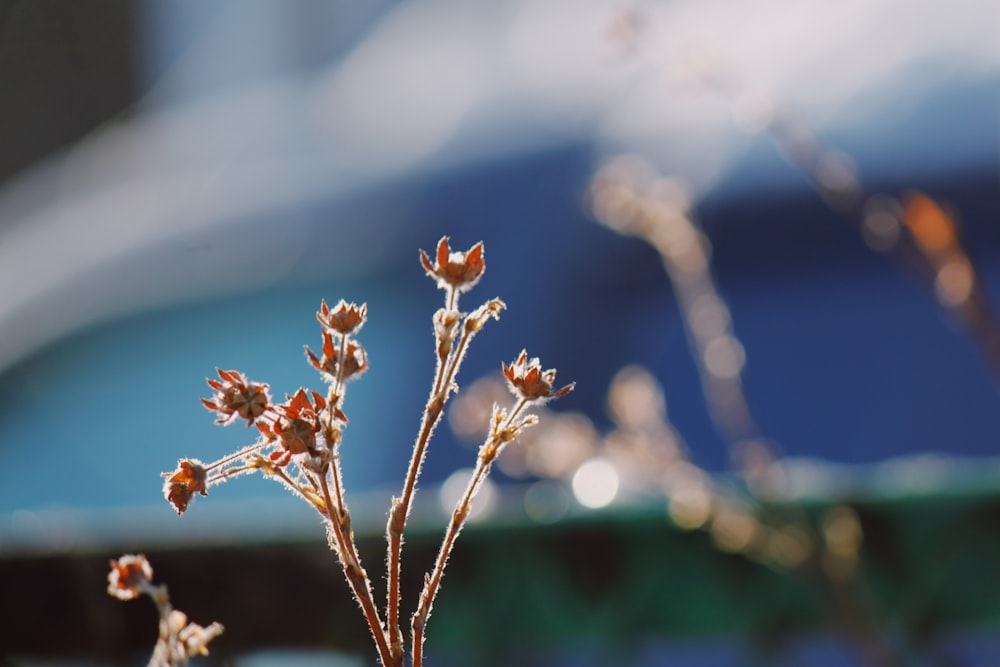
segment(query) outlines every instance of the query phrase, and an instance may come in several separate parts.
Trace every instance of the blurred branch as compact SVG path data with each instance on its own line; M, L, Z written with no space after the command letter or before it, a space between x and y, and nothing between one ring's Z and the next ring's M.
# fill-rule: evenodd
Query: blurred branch
M898 196L882 193L868 193L861 184L855 166L848 155L824 146L812 128L791 110L763 93L750 91L734 71L711 61L701 68L697 78L704 89L720 95L729 105L732 115L744 129L762 132L769 136L783 157L806 177L825 203L858 231L870 249L885 255L920 285L947 317L972 338L990 369L1000 390L1000 326L981 271L968 250L956 215L925 193L910 191Z

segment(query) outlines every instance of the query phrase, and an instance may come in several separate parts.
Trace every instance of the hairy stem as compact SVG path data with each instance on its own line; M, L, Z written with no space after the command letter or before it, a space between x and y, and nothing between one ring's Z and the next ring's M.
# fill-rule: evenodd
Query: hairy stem
M302 498L316 509L322 516L326 516L327 508L325 502L320 502L319 495L320 489L311 477L307 478L315 493L317 494L315 499L309 496L306 492L300 485L290 478L286 472L280 468L275 467L272 472L267 473L292 492Z
M452 513L452 517L445 534L433 569L429 575L425 576L425 584L420 596L419 605L411 620L413 667L422 667L422 651L426 624L431 612L434 600L439 590L444 571L456 540L470 513L472 502L488 475L503 445L499 435L505 432L518 420L520 414L530 401L522 398L499 426L495 428L482 447L473 473L462 496Z
M462 357L471 335L463 326L463 334L457 348L452 348L447 355L438 354L438 361L430 397L422 416L420 430L414 446L401 496L393 501L387 526L387 628L394 659L401 665L403 651L399 621L401 561L403 534L428 443L440 419ZM450 289L446 297L446 306L449 311L457 310L458 290ZM436 336L436 350L442 350L443 336Z
M329 486L325 475L318 475L334 537L335 545L347 580L357 600L362 608L379 653L380 661L387 667L393 663L380 617L374 601L368 577L361 565L353 538L346 509L342 506L337 472L333 472L338 496L336 506L331 496Z
M348 337L345 333L340 336L340 347L338 360L336 381L334 385L336 393L341 396L344 394L344 370L346 363L346 355L348 347Z
M399 616L402 537L420 469L430 437L441 416L444 405L440 391L428 404L423 415L420 433L415 444L401 498L394 499L387 528L388 552L388 585L387 618L390 641L401 661L402 649L399 626Z
M177 655L179 651L177 650L178 638L175 633L170 631L170 619L173 609L166 586L145 582L140 589L152 599L157 609L160 618L159 623L159 639L166 651L166 657L171 667L175 664L173 657ZM156 651L159 646L154 651L154 656L150 663L156 662Z
M211 486L227 479L250 471L257 470L257 466L248 464L230 468L223 471L206 479L206 486Z
M224 465L232 461L245 456L261 449L269 443L267 440L262 440L239 450L220 459L210 464L205 465L205 471L207 472Z

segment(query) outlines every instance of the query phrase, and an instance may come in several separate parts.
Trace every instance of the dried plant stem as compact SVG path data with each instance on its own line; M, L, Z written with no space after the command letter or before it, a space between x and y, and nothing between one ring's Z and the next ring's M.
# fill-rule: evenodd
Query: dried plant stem
M268 474L274 477L287 488L295 494L302 498L316 509L322 516L326 517L327 507L325 502L320 502L319 494L320 490L312 478L307 478L314 491L317 494L315 498L311 497L302 487L289 477L285 471L278 467L274 467Z
M387 528L387 596L385 625L375 604L371 582L362 565L346 504L339 451L343 427L348 421L341 409L347 382L367 370L367 354L352 336L365 323L367 306L341 301L332 309L323 301L316 316L323 328L322 356L305 347L306 358L329 385L326 396L302 388L279 404L272 404L267 385L249 381L241 372L217 369L219 379L207 380L215 395L201 403L217 415L216 423L227 425L240 418L259 428L265 439L207 466L195 459L180 459L176 471L165 473L164 496L181 515L196 494L206 495L207 485L256 469L272 477L311 504L327 522L327 542L336 553L346 579L363 612L384 667L403 667L405 653L399 621L401 558L404 527L409 514L427 447L450 396L458 390L455 380L471 340L490 318L497 319L506 305L496 297L468 314L458 311L459 295L477 283L485 268L481 241L465 252L452 251L445 236L438 243L433 262L423 250L419 257L424 270L445 292L445 307L434 314L436 369L400 497L392 499ZM503 447L515 438L523 427L536 421L534 416L518 416L526 403L560 397L572 390L572 384L553 392L555 369L543 370L537 357L529 361L524 350L515 362L501 367L513 391L524 397L511 414L495 406L491 434L480 452L476 473L449 529L434 576L421 599L419 647L422 651L423 629L449 554L475 495ZM138 566L133 558L113 567L113 594L128 600L135 595L115 584L120 576L131 576ZM209 477L208 472L239 459L243 461ZM290 476L283 469L291 464L298 473ZM197 650L205 643L188 643Z
M361 565L350 525L349 515L342 503L341 487L338 481L338 470L332 473L338 495L336 505L331 497L329 486L325 475L318 475L327 509L327 514L332 528L335 545L347 580L362 609L377 647L381 661L385 666L392 665L390 651L380 617L375 603L367 574Z
M463 333L455 350L451 357L450 363L447 371L444 375L444 380L443 385L437 387L438 392L443 392L442 403L446 402L450 394L452 388L452 384L457 376L459 366L465 354L466 349L473 334L468 328L463 327Z
M207 479L207 484L210 485L220 482L231 477L251 471L256 470L256 467L252 465L245 465L241 466L238 466L224 471Z
M439 388L446 364L441 363L434 383L435 393L427 404L422 419L419 435L415 444L401 498L394 499L387 528L388 552L388 574L387 617L389 641L393 648L397 664L401 664L402 656L402 644L399 625L400 584L402 539L404 528L427 445L443 411L445 398Z
M457 346L453 346L444 333L438 333L436 343L438 361L430 397L423 413L420 429L412 454L401 496L393 499L387 529L387 631L395 665L402 665L403 646L399 621L401 562L403 534L428 443L441 417L469 342L476 331L463 325L462 334ZM446 311L457 314L458 290L449 289L446 298Z
M425 576L425 584L420 596L419 605L412 619L412 647L413 667L422 667L422 650L426 625L431 612L434 600L439 590L444 571L456 540L470 513L472 502L482 485L505 442L502 435L509 433L529 401L522 397L499 426L494 429L480 450L475 468L464 492L453 511L452 516L444 537L433 569L429 575Z
M159 641L164 643L167 656L158 656L155 650L149 665L161 664L156 661L164 659L168 659L178 653L178 638L175 633L171 632L169 627L170 617L173 611L166 585L155 585L145 581L140 588L155 604L160 618L159 627Z
M224 465L234 460L245 458L250 454L261 449L269 444L266 440L262 440L237 451L218 460L210 464L205 465L205 471L207 472Z
M340 337L339 365L338 364L336 381L333 388L335 392L338 396L343 396L345 383L344 376L344 371L346 364L346 358L348 346L348 336L345 334Z
M111 569L108 575L108 594L121 600L132 600L144 594L153 600L159 615L159 636L147 667L185 667L193 655L208 655L207 645L225 630L220 623L213 623L206 627L190 622L184 613L172 607L166 585L156 585L152 583L153 569L144 555L126 554L110 562Z
M184 638L187 622L186 615L175 611L171 603L166 584L155 585L147 581L143 581L136 588L153 600L159 615L159 637L147 667L182 667L188 665L191 650ZM213 623L204 629L198 626L199 642L201 646L222 633L224 628L220 623Z

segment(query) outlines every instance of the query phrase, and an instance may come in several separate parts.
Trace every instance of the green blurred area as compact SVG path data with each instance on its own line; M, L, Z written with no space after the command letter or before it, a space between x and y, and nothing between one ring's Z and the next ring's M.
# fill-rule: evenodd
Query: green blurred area
M850 642L885 640L917 654L956 632L995 630L1000 620L1000 580L995 565L1000 555L1000 492L983 490L978 484L893 496L817 501L775 506L772 511L793 513L813 525L828 507L849 505L857 515L864 535L859 576L848 595L855 616L844 615L843 591L812 562L791 570L719 550L706 530L680 530L668 520L664 504L651 500L598 511L577 510L553 525L530 522L513 511L469 527L461 535L428 627L428 651L460 656L470 664L516 664L516 654L587 647L598 655L626 656L649 641L738 641L767 653L804 637L835 636ZM196 621L222 621L228 629L212 648L216 659L272 648L330 648L368 655L370 639L334 557L320 538L322 526L305 521L282 537L268 538L270 517L263 517L257 535L227 542L223 526L217 543L189 544L135 538L129 551L143 551L154 565L157 580L168 583L175 604ZM151 605L118 602L104 593L108 558L119 555L114 540L73 551L6 544L0 564L1 645L8 654L44 658L90 657L111 660L144 653L155 638L155 613ZM430 569L445 520L426 504L419 508L404 549L404 612L411 613L422 572ZM375 513L357 524L361 552L379 597L384 549L381 524ZM513 507L520 490L508 489L502 506Z

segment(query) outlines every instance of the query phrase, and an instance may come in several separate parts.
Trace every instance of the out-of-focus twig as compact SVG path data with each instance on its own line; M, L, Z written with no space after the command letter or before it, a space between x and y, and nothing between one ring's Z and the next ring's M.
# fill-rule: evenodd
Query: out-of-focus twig
M666 482L665 489L672 505L688 506L695 525L706 525L720 547L753 554L763 544L769 559L817 583L837 613L840 627L854 638L868 665L897 665L892 649L883 641L863 601L866 597L858 569L861 538L860 523L848 506L831 509L817 528L802 512L777 511L768 501L784 478L783 467L755 423L743 390L742 373L746 353L732 331L730 313L714 284L710 264L710 243L693 222L684 188L676 180L660 177L651 163L636 155L612 159L596 171L589 193L590 208L599 221L617 231L642 238L659 251L678 302L701 379L708 409L719 431L728 442L746 480L753 504L747 508L706 481L691 485L690 480L709 479L703 474L688 474L679 486ZM766 536L758 542L755 532Z
M148 596L155 604L159 614L159 636L147 667L185 667L193 656L208 655L208 644L225 630L217 621L205 627L189 621L186 614L172 606L166 585L152 583L153 569L144 555L127 554L110 562L110 571L108 575L108 594L123 600L132 600L142 595Z
M856 228L870 248L886 255L904 271L915 279L934 300L949 319L973 339L990 368L996 383L1000 388L1000 326L982 275L963 241L957 217L927 194L910 190L898 196L882 193L868 193L861 184L850 156L825 146L810 126L790 109L761 92L749 92L736 73L717 63L703 62L697 77L703 89L718 94L729 104L732 114L745 128L766 133L786 160L803 174L830 208L842 214L844 220Z
M752 416L743 390L742 373L745 357L743 347L733 334L729 310L717 289L709 267L710 248L707 240L689 216L689 199L681 181L658 176L650 163L639 156L625 156L610 160L597 171L590 190L591 210L602 223L621 233L641 237L659 252L679 304L711 417L724 438L731 444L759 439L760 432Z

